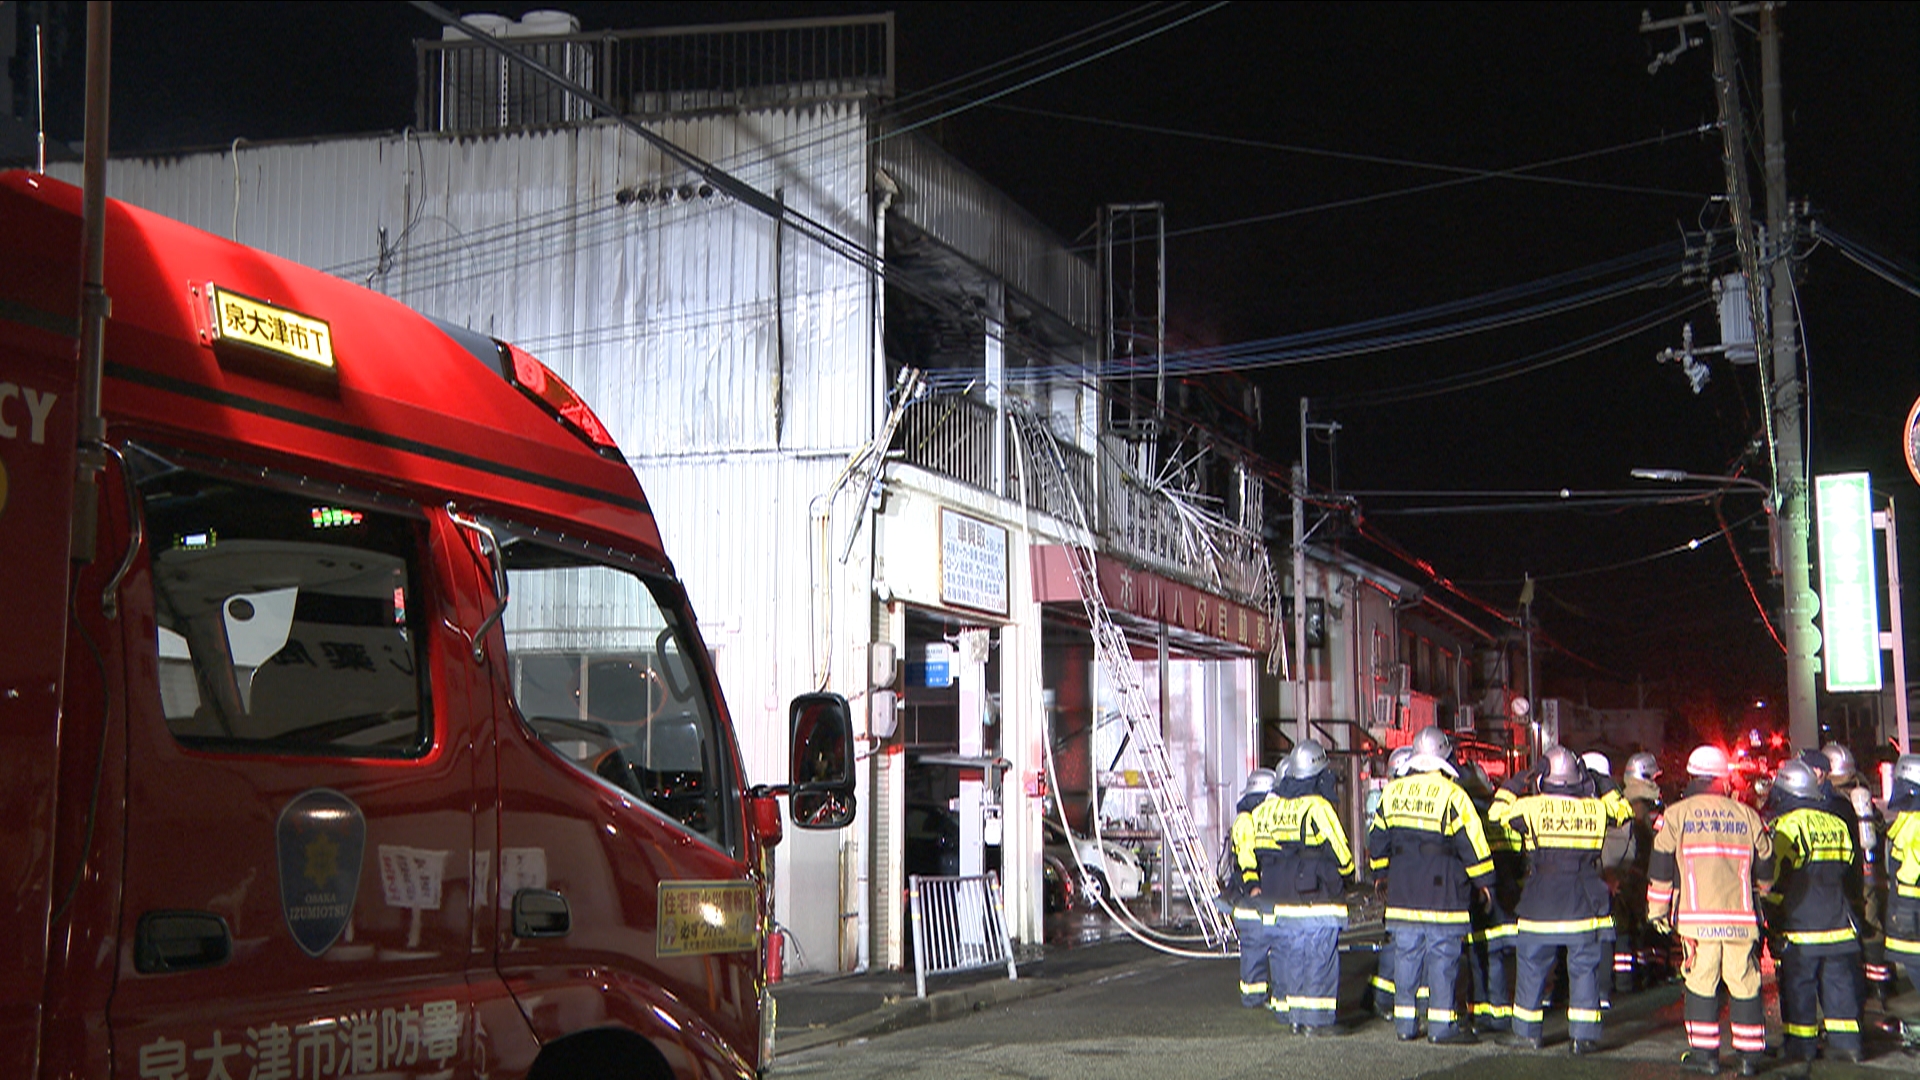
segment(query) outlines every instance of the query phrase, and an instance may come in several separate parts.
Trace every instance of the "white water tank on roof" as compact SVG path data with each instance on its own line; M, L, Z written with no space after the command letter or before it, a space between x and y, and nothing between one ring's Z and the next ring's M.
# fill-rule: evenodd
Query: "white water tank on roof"
M518 23L509 24L505 34L512 37L551 36L579 33L581 24L577 17L565 11L543 9L528 12L522 16Z
M511 28L514 24L513 20L503 15L487 13L477 13L464 16L463 21L476 30L498 37L511 32ZM463 30L450 26L442 27L442 40L463 40L473 36Z

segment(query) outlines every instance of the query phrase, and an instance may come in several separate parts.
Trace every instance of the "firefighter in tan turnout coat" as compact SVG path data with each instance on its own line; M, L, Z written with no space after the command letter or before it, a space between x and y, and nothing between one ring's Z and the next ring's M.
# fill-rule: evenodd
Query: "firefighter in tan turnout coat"
M1767 1044L1758 959L1761 938L1754 893L1771 883L1772 843L1757 812L1729 796L1730 765L1726 753L1715 746L1700 746L1688 758L1688 772L1693 778L1683 797L1666 812L1649 869L1648 916L1657 929L1671 929L1683 945L1684 1015L1689 1047L1680 1060L1684 1068L1712 1076L1720 1071L1719 989L1724 985L1730 998L1729 1025L1741 1076L1756 1075Z

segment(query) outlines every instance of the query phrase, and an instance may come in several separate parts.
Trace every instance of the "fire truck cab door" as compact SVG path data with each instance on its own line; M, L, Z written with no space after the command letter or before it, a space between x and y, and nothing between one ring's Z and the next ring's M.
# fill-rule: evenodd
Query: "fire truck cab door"
M127 773L124 884L115 988L109 1012L115 1075L143 1080L473 1076L476 1038L468 974L475 934L473 666L459 634L455 530L439 515L390 496L197 466L134 447L127 452L145 528L145 552L121 591L127 691L124 704Z
M542 1044L589 1026L617 1027L647 1037L674 1075L732 1075L758 1038L758 880L749 875L736 749L684 594L677 582L563 543L511 538L513 525L501 523L509 597L502 622L507 653L493 664L498 695L499 907L496 936L497 967ZM593 599L586 612L571 612L562 602L573 596Z

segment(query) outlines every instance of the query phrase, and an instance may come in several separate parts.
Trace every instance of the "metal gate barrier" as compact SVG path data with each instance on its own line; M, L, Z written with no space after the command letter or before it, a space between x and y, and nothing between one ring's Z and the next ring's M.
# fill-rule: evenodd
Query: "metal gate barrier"
M912 923L917 997L926 997L926 977L980 968L1005 962L1010 980L1018 980L1011 940L1006 931L1001 888L997 873L977 876L909 876L909 901Z

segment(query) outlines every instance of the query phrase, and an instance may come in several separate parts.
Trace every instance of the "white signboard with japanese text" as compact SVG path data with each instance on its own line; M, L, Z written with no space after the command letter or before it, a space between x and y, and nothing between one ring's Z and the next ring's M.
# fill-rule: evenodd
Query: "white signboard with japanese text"
M941 599L943 603L1004 616L1009 612L1007 529L949 509L940 510L941 532Z

